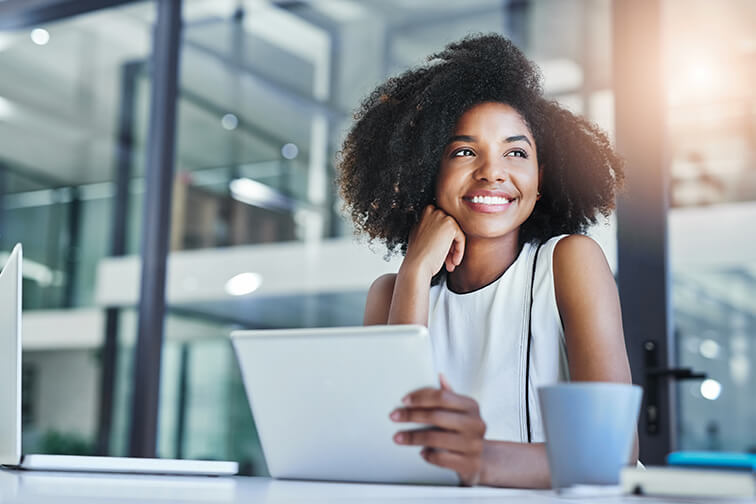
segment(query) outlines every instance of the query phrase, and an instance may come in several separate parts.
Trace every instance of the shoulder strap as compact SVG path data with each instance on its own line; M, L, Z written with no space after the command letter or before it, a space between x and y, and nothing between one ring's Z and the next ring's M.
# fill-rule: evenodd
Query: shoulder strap
M542 244L539 244L536 250L533 263L531 280L530 285L530 303L528 319L528 336L526 354L526 366L525 389L526 422L527 426L527 437L528 443L532 443L532 433L530 413L529 400L530 366L530 361L532 334L532 315L534 296L534 287L536 268L539 252Z

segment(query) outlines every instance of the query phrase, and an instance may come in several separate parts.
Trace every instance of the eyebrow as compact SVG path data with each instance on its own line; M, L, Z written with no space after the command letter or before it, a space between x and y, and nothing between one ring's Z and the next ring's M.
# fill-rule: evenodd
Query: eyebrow
M456 141L471 142L475 142L477 141L476 137L467 135L457 135L452 137L451 137L447 143L447 145L451 143ZM523 141L532 147L532 145L528 138L524 135L516 135L505 138L505 142L510 143L519 141Z

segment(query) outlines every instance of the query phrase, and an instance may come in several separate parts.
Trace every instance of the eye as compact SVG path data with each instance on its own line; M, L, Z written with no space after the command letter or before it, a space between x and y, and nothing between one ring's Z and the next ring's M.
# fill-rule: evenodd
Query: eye
M452 153L451 157L465 157L474 155L474 153L471 149L467 148L462 148L457 150Z
M518 157L525 158L525 160L528 156L527 154L524 150L516 149L505 154L506 157Z

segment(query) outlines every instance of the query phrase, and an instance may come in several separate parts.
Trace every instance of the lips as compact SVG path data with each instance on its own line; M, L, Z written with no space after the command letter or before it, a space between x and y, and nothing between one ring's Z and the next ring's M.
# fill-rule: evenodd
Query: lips
M499 213L507 210L512 204L513 206L515 200L509 200L505 198L489 197L476 196L470 199L466 198L463 198L463 202L467 207L476 212L492 214L490 213Z
M509 192L505 191L483 190L478 190L469 193L464 196L463 195L463 199L472 201L475 197L505 199L510 201L516 198L516 196Z

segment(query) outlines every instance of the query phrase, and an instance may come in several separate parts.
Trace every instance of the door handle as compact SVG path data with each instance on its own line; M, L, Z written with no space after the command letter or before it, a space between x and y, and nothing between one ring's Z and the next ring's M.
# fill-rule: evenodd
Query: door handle
M679 380L692 379L705 379L708 374L701 372L695 372L690 368L650 368L645 371L646 377L665 377Z
M659 432L660 419L659 388L665 380L670 379L678 380L697 379L704 379L707 377L706 373L693 371L692 368L686 367L672 368L658 367L657 344L653 341L646 341L644 344L644 360L646 368L644 372L644 383L645 406L644 414L646 433L653 435Z

